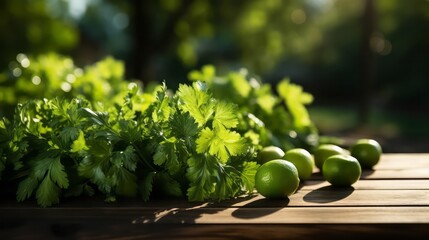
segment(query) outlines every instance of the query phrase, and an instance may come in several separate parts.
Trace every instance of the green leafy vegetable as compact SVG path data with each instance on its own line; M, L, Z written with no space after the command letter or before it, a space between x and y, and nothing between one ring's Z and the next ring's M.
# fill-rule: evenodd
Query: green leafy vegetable
M294 117L294 124L299 128L307 127L311 125L311 121L308 113L304 105L304 104L308 104L312 102L313 98L310 94L303 92L302 87L295 84L290 83L288 79L285 79L278 84L277 89L279 94L283 99Z
M230 156L235 156L241 153L246 149L245 140L238 133L222 128L212 130L208 128L206 128L201 131L200 137L196 141L197 145L196 149L198 153L208 153L213 156L216 156L220 161L224 163L228 160Z
M229 104L227 108L223 107L225 114L220 114L223 116L236 116L235 118L239 120L238 124L231 121L224 121L233 124L233 127L237 126L237 132L249 137L258 147L270 145L275 145L287 150L296 147L302 147L312 150L318 143L318 137L317 130L314 126L304 105L311 103L313 99L312 95L303 91L301 86L291 83L287 78L278 83L276 87L277 92L273 91L271 85L265 84L256 78L249 75L247 71L243 69L236 72L231 72L223 76L217 76L212 66L207 66L203 66L201 71L192 71L188 76L191 81L204 81L211 90L214 98L221 99L227 103L236 103L233 109ZM220 113L222 110L215 109Z
M82 69L75 67L71 60L57 55L48 55L30 60L32 64L19 79L20 84L34 84L34 75L47 83L41 88L36 84L34 92L16 92L16 99L22 99L15 107L15 115L0 120L0 173L7 173L8 180L19 181L16 197L19 202L34 197L40 206L47 207L59 203L62 197L101 194L105 196L106 201L115 201L119 198L140 196L145 202L157 194L178 197L186 196L191 201L221 200L254 193L254 176L258 167L255 154L264 145L273 144L285 147L297 146L308 147L312 145L311 136L318 138L304 105L311 102L311 95L304 93L300 87L283 80L278 86L279 96L275 95L270 86L249 77L245 71L231 72L224 77L217 76L214 66L206 66L200 71L192 71L189 76L194 82L190 84L181 84L176 92L167 88L166 84L159 84L151 88L142 88L140 84L124 81L123 76L124 71L122 63L109 58ZM59 75L53 75L53 67L57 67ZM58 97L52 96L55 91L63 92ZM45 95L40 95L40 89L48 90ZM65 88L59 82L70 84Z

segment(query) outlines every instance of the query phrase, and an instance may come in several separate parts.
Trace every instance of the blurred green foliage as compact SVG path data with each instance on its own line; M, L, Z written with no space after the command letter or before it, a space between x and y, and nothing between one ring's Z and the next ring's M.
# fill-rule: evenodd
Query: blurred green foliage
M1 69L6 69L10 60L15 58L18 53L23 52L35 54L45 53L49 51L67 52L72 50L77 46L79 38L79 29L71 22L64 19L60 19L52 14L48 8L48 1L34 0L19 0L15 1L0 1L0 53L1 51L0 63Z
M9 61L22 52L33 56L50 51L70 54L78 65L92 63L108 55L124 60L128 78L137 78L147 82L151 80L166 80L172 88L183 80L189 71L207 64L214 64L220 72L243 67L261 75L270 84L288 75L315 96L318 102L353 104L359 96L360 60L361 55L363 14L365 1L325 0L292 0L288 1L274 0L163 0L159 1L79 0L6 0L0 2L0 65L2 69L14 70ZM372 102L382 107L426 109L429 105L429 99L422 97L429 86L426 76L429 34L426 27L429 23L429 2L425 0L371 0L374 4L374 30L371 36L370 45L375 60L372 71L374 76ZM8 77L2 74L0 81L4 81ZM12 95L9 91L2 95Z
M125 95L130 84L136 84L125 81L124 74L124 63L109 57L88 66L83 69L76 66L71 58L52 53L35 57L25 55L21 53L17 56L17 60L10 63L11 69L1 75L0 88L0 116L4 115L9 117L13 115L16 105L34 99L38 99L59 97L69 99L82 96L94 103L101 102L108 105L122 100Z
M214 66L206 65L200 70L192 70L188 76L191 81L205 82L215 98L236 104L240 112L239 117L241 124L238 129L243 134L254 140L254 144L260 146L275 145L287 150L296 146L303 146L310 149L318 144L318 133L305 107L313 101L312 95L303 91L301 86L291 83L289 79L284 79L278 84L276 89L272 89L271 85L264 82L251 74L244 68L238 71L231 71L224 75L217 74ZM105 58L83 68L77 67L71 58L53 53L34 57L20 53L16 61L11 62L12 69L2 75L4 79L0 84L0 103L0 117L4 116L10 118L15 114L18 105L36 99L50 99L57 98L62 100L66 99L83 98L97 108L107 108L121 104L131 88L139 84L142 89L141 82L125 80L123 62L110 57ZM161 87L160 82L152 85L145 85L145 91ZM154 97L150 94L144 96L149 104Z

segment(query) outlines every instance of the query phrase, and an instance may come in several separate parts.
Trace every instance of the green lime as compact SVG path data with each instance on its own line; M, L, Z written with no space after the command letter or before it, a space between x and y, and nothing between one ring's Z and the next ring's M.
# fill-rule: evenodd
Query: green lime
M313 170L314 164L313 156L306 149L300 148L289 149L285 154L284 159L293 163L298 170L299 177L301 181L304 181L310 178L312 174Z
M298 187L300 182L297 169L292 163L282 159L276 159L265 163L259 167L256 173L255 178L255 187L258 192L262 195L267 198L285 198L291 195L296 191Z
M323 165L325 160L329 157L333 155L341 154L345 154L345 150L342 148L336 145L332 144L322 144L316 149L314 153L314 157L315 165L316 165L318 169L322 170Z
M350 186L357 181L360 177L362 172L361 167L358 160L352 156L348 155L333 155L325 160L322 170L323 177L330 183L334 186Z
M281 159L283 158L285 153L284 152L280 147L274 146L268 146L261 149L257 156L258 162L259 164L263 164L271 160L277 159Z
M382 149L380 144L375 140L371 139L360 139L352 145L350 149L350 154L358 160L363 168L371 168L376 165L379 161L381 157L382 153Z

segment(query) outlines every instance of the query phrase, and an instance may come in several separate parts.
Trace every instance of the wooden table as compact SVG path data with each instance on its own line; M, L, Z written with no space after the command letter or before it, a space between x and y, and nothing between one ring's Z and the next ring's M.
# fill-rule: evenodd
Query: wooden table
M166 199L145 203L135 200L127 200L112 204L105 203L100 199L74 199L63 201L59 206L43 209L39 207L33 202L16 203L12 201L2 201L0 208L0 239L50 239L54 238L79 239L298 239L363 239L367 238L400 239L429 239L429 154L384 154L379 164L371 171L364 171L360 180L350 188L332 188L316 171L310 181L305 182L296 193L287 200L267 200L258 195L215 203L190 203L182 199Z

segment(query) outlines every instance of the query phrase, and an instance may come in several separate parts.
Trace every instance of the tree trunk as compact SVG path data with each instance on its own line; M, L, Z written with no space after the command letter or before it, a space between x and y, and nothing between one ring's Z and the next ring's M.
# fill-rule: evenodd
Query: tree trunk
M145 83L154 80L156 80L155 65L154 61L157 54L164 54L167 48L177 40L174 30L177 23L188 11L194 0L183 0L179 9L169 15L165 21L160 32L156 34L152 26L154 25L152 16L156 13L154 9L155 8L153 1L141 0L132 0L131 3L134 11L132 16L133 32L133 48L132 57L129 64L129 77L139 79Z
M365 0L364 10L361 22L362 24L362 33L360 57L360 77L359 81L360 91L358 94L360 97L358 105L358 117L359 125L364 126L368 124L370 115L371 107L371 103L373 87L374 55L371 49L370 42L372 35L374 31L375 19L375 9L373 0Z
M144 82L148 82L153 77L150 70L151 68L151 63L153 52L153 37L155 36L150 35L153 33L152 29L152 25L150 17L150 1L132 0L133 12L132 18L133 30L133 51L131 54L132 56L128 67L129 69L129 77L132 78L138 79Z

